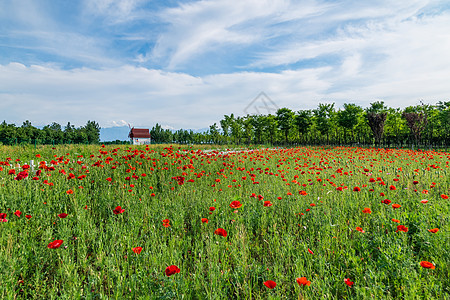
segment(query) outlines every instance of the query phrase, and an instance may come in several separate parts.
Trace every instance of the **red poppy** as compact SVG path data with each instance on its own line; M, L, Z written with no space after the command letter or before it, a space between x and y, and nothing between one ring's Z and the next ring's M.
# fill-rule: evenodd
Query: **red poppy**
M449 197L449 196L445 194L441 194L441 198L444 199L448 199Z
M313 251L308 248L309 249L307 249L310 254L314 255Z
M165 272L166 276L170 276L177 273L180 273L180 269L175 265L170 265L172 266L168 266L165 270Z
M403 225L399 225L397 226L397 230L396 232L400 231L407 232L408 232L409 229L405 226Z
M343 191L343 188L341 187L337 187L336 190L339 191Z
M264 284L264 285L270 289L272 289L276 287L276 282L275 282L271 280L267 280L269 281L265 281Z
M394 209L399 208L402 206L398 204L393 204L392 206Z
M362 190L358 187L354 187L353 190L353 191L358 192Z
M121 206L117 206L114 210L113 208L113 213L117 215L118 214L119 214L123 213L125 209L122 209Z
M215 210L217 208L213 207L209 207L209 211L211 211L211 212Z
M436 233L440 230L437 228L433 228L435 229L429 229L428 231L432 233Z
M0 213L0 222L8 222L7 218L6 220L7 214L6 213Z
M15 215L20 218L20 217L22 213L22 212L18 210L17 209L15 213L14 211L14 215Z
M132 248L132 251L137 254L140 254L143 248L141 247L134 247L136 248Z
M421 261L420 264L423 268L431 269L435 269L435 267L431 262L425 261Z
M396 219L392 219L393 222L400 223L400 221Z
M33 217L30 215L26 215L24 216L28 219L31 219Z
M428 201L427 199L423 199L422 201L421 199L421 203L425 204L429 202Z
M166 228L172 226L168 223L170 223L170 220L168 219L163 219L162 222L163 222L163 226L166 227Z
M232 208L238 208L242 207L242 203L241 205L240 201L232 201L229 206Z
M264 206L265 207L269 207L273 205L270 201L264 201L263 207Z
M345 284L346 284L350 287L352 287L354 283L355 282L350 281L350 278L345 278L347 279L344 279Z
M420 182L417 181L413 181L413 184L416 185Z
M388 199L384 199L386 200L381 201L381 203L388 204L392 203L390 202L392 201Z
M365 233L365 231L360 227L356 227L356 230L360 232Z
M307 192L302 190L303 191L299 191L299 194L304 196L307 195Z
M370 208L364 208L362 212L365 213L371 214L371 212L372 212Z
M56 249L60 247L62 245L63 241L64 240L56 240L54 241L50 243L49 243L47 247L50 249Z
M306 277L302 277L300 278L296 278L296 282L301 286L310 286L311 282L306 279Z
M65 192L68 194L73 194L73 190L71 189L70 189Z
M69 215L65 213L61 213L57 215L57 216L61 218L65 218Z
M388 187L390 188L388 189L392 190L396 190L396 187L393 185L392 185Z
M202 223L208 223L209 220L207 218L203 218L201 219Z
M222 228L219 228L215 230L214 233L214 234L219 235L225 237L227 236L227 232L226 230Z

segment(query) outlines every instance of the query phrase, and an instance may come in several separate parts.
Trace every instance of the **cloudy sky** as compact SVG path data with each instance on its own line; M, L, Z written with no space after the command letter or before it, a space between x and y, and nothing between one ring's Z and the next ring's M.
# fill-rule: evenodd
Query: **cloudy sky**
M275 107L288 107L295 110L316 108L318 103L334 103L338 109L345 103L355 103L363 107L376 100L383 100L388 106L399 107L450 100L450 0L376 0L372 1L318 0L205 0L201 1L145 0L0 0L0 119L18 125L29 119L36 127L56 122L64 126L68 121L80 127L88 120L95 120L103 127L126 125L152 127L156 122L168 128L205 128L232 113L239 115L254 113L256 109L265 114ZM268 98L254 100L263 91Z

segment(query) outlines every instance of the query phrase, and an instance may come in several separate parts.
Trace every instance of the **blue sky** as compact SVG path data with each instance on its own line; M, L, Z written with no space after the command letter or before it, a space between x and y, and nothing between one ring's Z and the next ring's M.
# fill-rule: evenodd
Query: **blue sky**
M0 119L18 125L29 119L35 127L57 122L64 126L68 121L80 127L88 120L95 120L103 127L126 125L152 127L156 122L167 128L204 128L222 119L225 114L244 115L247 107L261 92L265 93L277 107L288 107L294 110L317 108L318 103L334 103L338 109L345 103L355 103L365 108L373 101L382 100L390 107L404 107L422 102L432 104L450 99L450 2L435 0L362 1L214 0L192 1L112 0L0 0Z

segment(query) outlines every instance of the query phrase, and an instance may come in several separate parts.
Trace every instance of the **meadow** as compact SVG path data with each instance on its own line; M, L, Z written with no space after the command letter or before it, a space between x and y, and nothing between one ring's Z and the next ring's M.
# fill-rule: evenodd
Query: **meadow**
M434 151L414 151L403 149L300 147L296 148L216 150L185 146L130 146L73 145L52 147L0 146L0 299L331 299L450 299L450 237L449 233L450 193L449 153Z

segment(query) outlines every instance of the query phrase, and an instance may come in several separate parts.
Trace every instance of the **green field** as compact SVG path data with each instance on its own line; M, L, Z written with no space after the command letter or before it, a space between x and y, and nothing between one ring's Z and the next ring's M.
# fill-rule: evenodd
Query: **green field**
M450 154L445 152L351 148L310 148L240 150L235 152L176 146L163 147L97 146L73 145L41 148L0 146L0 298L5 299L183 299L450 299L450 201Z

